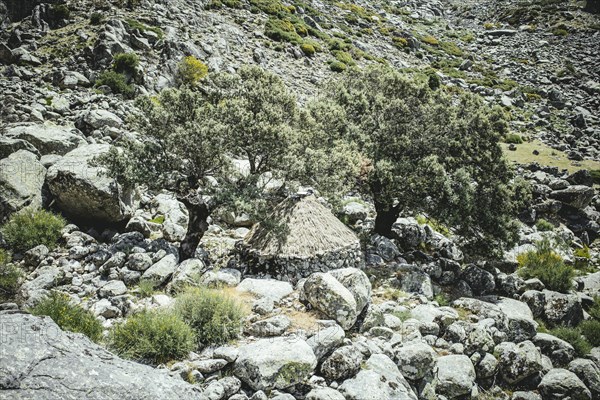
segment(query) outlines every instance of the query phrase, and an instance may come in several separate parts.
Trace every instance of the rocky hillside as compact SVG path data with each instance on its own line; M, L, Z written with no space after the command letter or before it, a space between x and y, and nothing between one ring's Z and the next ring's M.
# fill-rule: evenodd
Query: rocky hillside
M600 398L600 48L600 16L584 10L585 2L549 0L414 1L144 0L0 0L0 399L61 398L118 399L197 399L414 400L420 399L589 400ZM223 72L235 73L246 65L256 65L282 79L301 106L325 91L332 79L344 79L370 66L389 65L407 77L452 94L469 92L502 109L510 126L501 146L524 185L523 206L513 220L519 226L516 244L496 257L467 254L463 245L470 240L431 216L405 209L386 235L375 234L377 203L358 191L340 194L342 201L329 203L311 189L300 188L274 209L275 218L288 224L283 245L269 235L270 219L260 224L243 205L200 220L174 190L127 186L114 180L97 160L138 135L135 119L145 112L138 98L159 106L161 91ZM192 258L182 257L181 248L192 225L203 225L206 231ZM250 161L235 159L234 167L242 170Z

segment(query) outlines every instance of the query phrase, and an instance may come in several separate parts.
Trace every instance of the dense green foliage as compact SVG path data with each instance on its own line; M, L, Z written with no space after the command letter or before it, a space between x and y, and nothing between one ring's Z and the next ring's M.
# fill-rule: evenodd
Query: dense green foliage
M10 253L3 249L0 249L0 302L14 300L20 285L20 283L24 275L22 269L11 263L11 258Z
M312 105L311 114L333 138L343 139L361 149L363 163L360 190L373 198L377 211L376 232L389 236L392 224L402 211L424 212L443 223L454 227L463 237L474 238L468 245L469 249L487 255L515 241L517 229L512 218L520 204L514 199L527 197L522 186L512 183L513 173L504 159L499 144L507 129L502 109L489 109L478 97L468 94L452 96L441 90L432 91L427 83L416 82L388 67L378 67L359 71L352 70L330 85L318 102L318 106Z
M55 248L61 236L61 231L65 227L66 223L62 217L45 210L24 210L20 212L12 215L8 221L0 230L4 239L11 249L18 252L24 252L34 247L42 244L51 249Z
M572 289L573 284L572 281L575 275L574 269L570 266L564 263L563 259L557 253L553 251L551 244L548 240L543 240L537 244L536 250L529 251L521 254L517 257L520 267L518 271L521 276L526 279L537 278L541 280L548 289L560 292L567 292Z
M95 84L97 86L106 86L110 88L113 93L118 94L123 94L127 98L131 98L134 93L134 89L132 85L127 83L127 78L123 74L110 70L104 72L96 79Z
M580 328L583 335L591 345L595 347L600 346L600 320L589 320L581 323Z
M583 337L580 328L576 327L566 327L563 326L552 329L549 333L571 344L575 350L577 356L582 357L589 353L592 347L591 345L585 337Z
M242 320L245 314L241 304L234 299L223 293L217 290L202 288L189 288L176 299L175 311L195 330L198 341L204 345L217 344L224 344L238 337L241 332L242 324Z
M109 336L109 347L120 356L140 362L155 365L185 358L195 347L195 336L193 330L176 314L167 310L160 310L156 311L146 311L130 316L125 322L114 327Z
M41 316L49 316L63 330L84 334L97 343L102 337L102 326L99 320L89 311L84 309L80 306L72 303L68 295L58 292L53 292L29 310L30 314Z
M554 229L554 225L550 222L542 218L540 218L536 223L535 225L538 231L551 231Z
M205 78L208 73L208 67L203 63L199 60L193 56L187 56L179 63L178 77L182 84L186 84L193 85L197 83L202 79Z
M132 76L135 76L137 72L137 68L139 65L139 57L134 53L119 53L114 56L113 63L113 70L118 73L129 74Z

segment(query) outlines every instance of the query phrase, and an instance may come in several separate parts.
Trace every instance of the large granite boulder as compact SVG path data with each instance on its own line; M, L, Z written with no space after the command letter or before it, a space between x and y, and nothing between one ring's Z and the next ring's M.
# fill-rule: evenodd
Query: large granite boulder
M531 341L525 341L518 344L510 342L503 342L496 346L494 352L499 360L500 371L503 378L509 385L515 385L524 380L543 370L542 357L541 353Z
M572 206L576 208L582 209L588 206L591 202L594 196L594 189L590 187L582 185L574 185L565 189L556 191L550 193L550 197Z
M470 394L475 383L476 375L474 367L470 359L465 355L448 355L439 358L437 361L438 372L436 378L436 393L444 396L447 398L453 398L465 395Z
M260 340L240 347L238 357L235 362L233 371L236 376L255 390L261 390L284 389L303 381L312 374L317 364L317 360L310 346L303 340L297 337L292 336L288 337L279 337Z
M130 217L134 209L134 196L132 192L124 189L113 179L102 175L103 168L89 165L89 161L109 151L111 145L105 144L95 144L80 147L70 152L49 168L47 176L47 183L52 194L56 197L57 205L65 212L76 218L107 223L114 223L123 221Z
M2 326L2 346L0 346L0 399L12 400L27 399L75 399L100 400L166 399L203 398L200 389L181 380L169 376L166 371L120 359L82 335L63 331L48 317L37 317L25 314L0 314L0 326Z
M25 150L20 150L1 160L0 161L0 222L4 221L11 214L20 210L25 207L30 206L34 208L39 208L42 204L42 188L45 180L46 170L34 154Z
M87 143L84 137L77 133L72 128L52 125L26 125L24 126L18 126L7 129L5 135L9 138L25 140L33 145L42 155L53 154L63 155Z
M539 390L544 400L561 400L565 399L576 400L591 400L592 396L590 391L578 377L574 373L567 370L558 368L550 370L542 379L538 387Z

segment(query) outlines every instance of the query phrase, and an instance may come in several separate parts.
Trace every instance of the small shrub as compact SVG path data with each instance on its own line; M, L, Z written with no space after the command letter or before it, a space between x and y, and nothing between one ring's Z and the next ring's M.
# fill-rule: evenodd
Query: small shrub
M12 249L18 252L24 252L34 247L42 244L51 249L55 248L61 236L61 231L65 227L66 223L63 218L45 210L23 210L23 211L12 215L8 222L2 227L1 231L5 241Z
M58 4L60 5L55 5L51 6L51 12L55 19L60 20L68 20L70 17L70 10L67 6L63 4Z
M442 292L440 293L434 297L434 299L439 305L440 306L447 306L450 304L450 300L446 294Z
M35 306L29 310L30 314L41 316L50 316L61 329L73 332L82 333L89 337L93 341L98 342L102 337L102 325L98 319L89 311L84 309L80 306L72 303L68 295L54 291L50 295L43 299Z
M435 46L439 45L439 41L434 37L430 35L427 35L421 38L422 43L423 42L430 45Z
M335 72L341 72L345 71L347 67L345 66L347 65L342 62L338 61L334 61L330 63L330 69Z
M554 229L554 225L550 222L542 218L538 220L535 225L538 231L542 231L543 232L547 231L551 231Z
M594 303L590 309L588 310L588 314L593 318L596 320L600 320L600 296L596 296L595 298L594 296Z
M179 67L179 78L182 83L187 84L194 85L208 75L208 66L193 56L187 56L180 62Z
M600 346L600 320L589 320L582 322L579 326L583 335L591 345L595 347Z
M574 347L576 354L580 357L582 357L589 353L592 347L588 341L583 337L579 328L567 327L561 327L563 326L552 329L549 333L569 343Z
M314 46L312 44L304 43L300 45L300 48L305 55L310 57L314 55L316 51Z
M141 22L134 19L126 19L125 21L127 22L132 29L136 29L140 31L141 32L147 31L151 31L155 33L160 40L164 37L164 32L160 27L156 26L149 26L142 23Z
M591 257L591 255L590 250L588 246L584 245L582 248L578 248L574 250L574 256L579 258L583 258L590 259Z
M487 22L483 24L484 28L484 29L489 30L491 30L495 28L495 24Z
M574 277L574 271L572 267L565 264L561 257L553 251L548 240L540 241L536 250L520 254L517 258L520 266L519 273L524 279L539 278L548 289L561 292L568 292L572 287L572 281Z
M353 66L356 64L350 53L343 51L332 51L333 54L339 62L343 63L348 66Z
M523 142L523 140L521 136L517 134L511 133L513 134L507 134L504 140L506 142L504 143L515 144L522 144Z
M568 36L569 32L565 29L560 28L556 28L552 30L552 34L556 36Z
M277 41L284 42L288 42L296 44L300 44L302 40L301 36L297 33L294 25L291 21L274 18L269 18L265 26L265 35L271 39Z
M176 298L175 310L195 331L199 342L205 345L226 343L238 337L242 326L242 322L245 312L241 305L236 300L225 294L217 290L202 288L189 288Z
M128 84L126 77L122 74L111 70L103 72L96 80L95 83L96 86L106 86L110 88L113 93L118 94L122 94L126 97L129 98L133 97L134 93L134 89L132 85Z
M114 56L113 63L113 71L124 74L129 74L135 76L137 72L136 70L139 65L139 57L134 53L119 53Z
M158 310L154 311L145 311L131 316L125 322L114 327L109 336L109 347L119 355L126 358L140 362L155 365L185 358L195 347L195 337L193 329L181 319L179 315L165 310Z
M10 263L12 261L9 253L3 249L0 249L0 301L9 301L14 299L19 289L21 280L24 276L22 269L15 265Z
M408 47L408 40L402 37L393 37L392 40L393 44L397 47L400 48L404 48Z
M590 170L590 173L592 177L594 184L600 185L600 169L595 169L597 170Z
M154 281L146 279L142 279L138 284L138 295L142 298L146 298L150 297L155 294L156 290L155 291L156 284Z
M90 16L90 23L93 25L98 25L102 23L104 19L104 15L102 13L98 12L93 12Z

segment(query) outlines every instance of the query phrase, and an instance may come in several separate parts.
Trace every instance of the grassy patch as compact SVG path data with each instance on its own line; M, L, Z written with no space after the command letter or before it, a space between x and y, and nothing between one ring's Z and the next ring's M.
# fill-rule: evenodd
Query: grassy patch
M102 326L99 320L89 311L84 309L80 306L72 303L68 295L58 292L51 292L51 294L29 310L30 314L41 316L49 316L63 330L84 334L97 343L102 337Z

